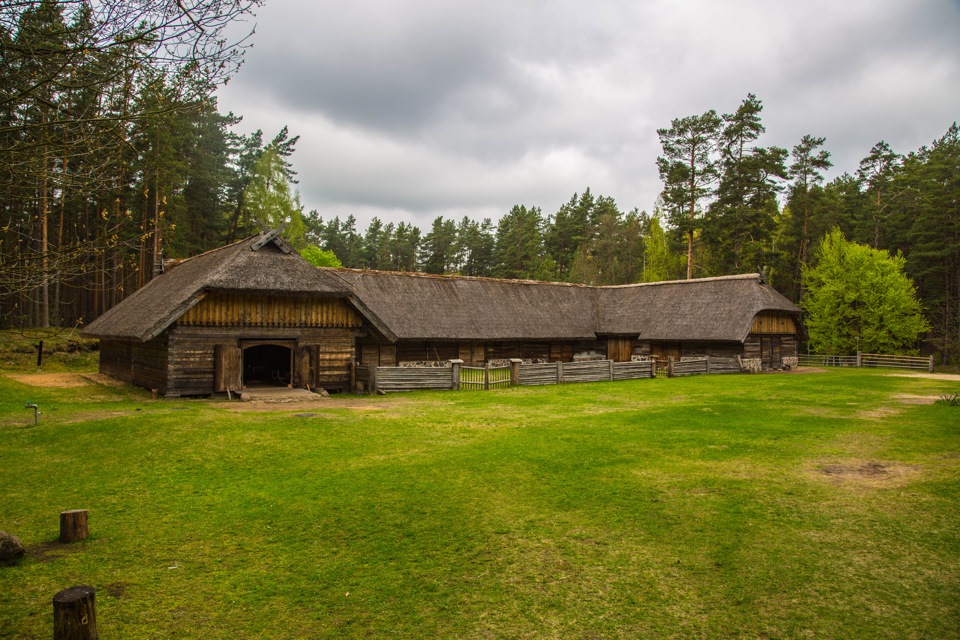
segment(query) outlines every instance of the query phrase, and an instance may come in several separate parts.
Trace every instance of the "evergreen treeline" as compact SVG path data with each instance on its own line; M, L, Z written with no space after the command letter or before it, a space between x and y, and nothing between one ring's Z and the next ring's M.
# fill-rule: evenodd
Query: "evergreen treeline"
M243 195L256 161L265 147L260 134L240 138L228 132L236 117L219 114L211 94L240 64L244 43L228 39L225 28L249 12L260 0L237 0L210 2L98 0L25 0L0 6L0 300L3 323L46 326L78 323L97 316L150 279L163 255L184 255L208 249L249 230L250 225L243 211ZM273 143L279 154L289 155L294 143L283 131Z
M298 139L285 128L268 140L260 131L243 137L230 131L240 118L218 112L213 92L237 66L243 45L228 45L221 30L256 2L198 3L187 16L178 0L144 3L38 0L4 4L0 13L0 320L6 325L73 325L95 317L152 278L164 258L190 256L286 221L288 239L298 248L347 267L600 284L619 284L766 270L768 281L796 302L803 298L802 275L821 239L836 226L851 240L905 255L907 273L916 282L935 344L947 355L960 352L960 133L955 124L929 146L902 155L879 141L859 164L828 183L823 176L832 163L823 138L807 135L789 150L763 144L762 102L750 94L730 113L709 112L677 119L658 131L664 152L656 161L664 188L652 212L622 210L612 198L583 189L552 213L530 204L515 206L498 221L439 215L428 228L374 219L362 230L352 215L321 218L317 212L302 212L289 160Z
M681 263L672 255L672 249L658 217L634 210L624 214L612 198L593 195L588 187L580 194L575 194L553 215L545 216L539 207L516 205L495 224L489 218L479 222L463 216L460 220L438 216L425 233L415 226L403 222L396 224L374 218L365 230L358 230L354 216L335 217L325 222L313 214L305 218L306 241L335 254L344 267L521 279L561 281L596 284L618 284L675 278L681 275Z

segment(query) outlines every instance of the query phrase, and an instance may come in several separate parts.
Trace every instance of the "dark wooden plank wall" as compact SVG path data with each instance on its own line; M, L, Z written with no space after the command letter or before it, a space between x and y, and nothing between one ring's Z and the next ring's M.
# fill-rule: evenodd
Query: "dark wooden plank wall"
M744 344L743 357L753 359L761 359L765 364L769 365L770 355L768 350L762 351L762 345L766 345L766 341L772 341L775 354L779 355L779 359L791 357L796 357L798 352L798 341L795 335L785 335L777 336L750 334Z
M489 360L515 359L572 362L575 353L594 352L605 358L607 354L607 340L561 342L502 341L496 342L451 341L447 342L401 341L395 345L379 343L368 338L358 342L358 361L363 365L394 366L400 362L441 362L453 359L462 359L466 365L480 365Z
M734 358L743 353L743 345L737 342L703 342L699 341L677 342L667 342L638 340L634 342L633 356L648 357L654 355L665 358L671 356L675 358L712 356Z
M166 335L162 335L146 343L138 343L128 340L101 340L100 353L100 372L120 380L165 394L167 390L166 374L167 370L167 342Z
M292 331L288 328L257 328L255 336L250 330L237 327L222 327L176 326L169 333L169 357L167 395L206 395L214 392L215 350L217 344L237 344L241 338L284 339L295 339L298 347L314 347L316 361L312 364L313 378L311 388L346 389L350 387L350 365L354 358L354 335L352 329L330 327L302 328Z

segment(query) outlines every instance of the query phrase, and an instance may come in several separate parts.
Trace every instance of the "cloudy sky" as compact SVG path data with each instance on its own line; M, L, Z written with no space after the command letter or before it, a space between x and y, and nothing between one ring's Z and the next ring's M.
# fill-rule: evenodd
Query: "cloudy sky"
M515 204L540 206L546 216L583 188L614 198L624 211L634 208L651 211L661 186L654 161L661 152L656 131L677 118L710 110L731 113L750 91L764 102L765 144L792 148L804 134L824 136L835 166L830 176L853 170L876 142L884 139L898 152L912 151L942 135L960 115L960 0L590 0L351 0L268 0L258 11L253 45L241 70L219 94L220 107L245 117L238 132L262 129L268 140L285 125L301 136L294 159L303 205L325 218L355 214L362 230L373 216L427 227L436 216L498 219Z

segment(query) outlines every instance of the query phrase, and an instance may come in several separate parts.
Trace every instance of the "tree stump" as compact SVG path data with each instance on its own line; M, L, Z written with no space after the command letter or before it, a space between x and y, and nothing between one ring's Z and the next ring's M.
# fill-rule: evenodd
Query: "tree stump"
M67 543L80 541L86 538L89 534L88 523L88 510L68 510L60 513L60 542Z
M95 590L88 586L74 586L59 592L53 597L54 619L54 640L98 640L95 605Z

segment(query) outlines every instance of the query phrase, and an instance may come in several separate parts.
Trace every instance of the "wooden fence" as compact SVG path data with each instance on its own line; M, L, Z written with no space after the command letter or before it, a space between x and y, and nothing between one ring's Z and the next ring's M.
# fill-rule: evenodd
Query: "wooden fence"
M798 364L802 366L825 366L871 368L893 368L917 370L924 370L932 373L934 369L934 356L925 357L859 353L851 356L800 354L798 358Z
M459 366L459 390L485 390L509 387L511 383L511 367L492 367L488 365L484 367Z
M662 373L669 377L740 372L741 368L737 358L705 357L676 361L672 358L666 360L654 358L642 361L618 362L607 360L580 362L524 363L518 359L512 359L509 367L475 367L463 366L463 360L450 360L449 366L433 367L385 367L356 365L355 378L360 388L374 392L388 392L414 390L483 390L516 386L529 386L654 378Z
M859 367L868 367L897 368L905 369L924 370L932 373L934 369L934 356L924 357L904 356L873 354L863 354L859 354L860 361Z

